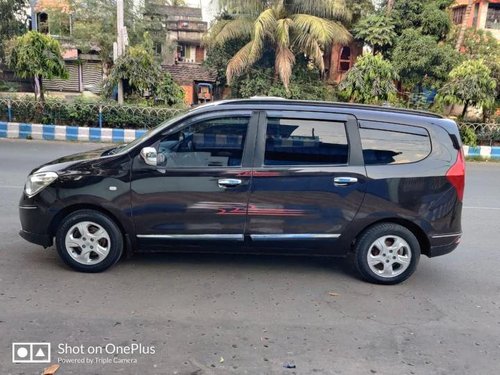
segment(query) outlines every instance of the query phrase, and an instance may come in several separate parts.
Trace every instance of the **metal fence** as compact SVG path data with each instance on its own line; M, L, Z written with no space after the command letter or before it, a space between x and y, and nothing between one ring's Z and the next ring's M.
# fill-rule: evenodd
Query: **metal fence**
M153 127L185 111L183 108L157 107L150 107L127 105L121 105L110 103L91 103L78 100L67 102L60 100L49 100L43 105L38 101L31 99L0 99L0 121L33 123L98 127L143 129Z
M496 123L479 123L464 122L460 123L459 122L459 126L463 139L466 133L466 132L472 130L476 137L477 143L479 145L492 146L500 144L500 124Z

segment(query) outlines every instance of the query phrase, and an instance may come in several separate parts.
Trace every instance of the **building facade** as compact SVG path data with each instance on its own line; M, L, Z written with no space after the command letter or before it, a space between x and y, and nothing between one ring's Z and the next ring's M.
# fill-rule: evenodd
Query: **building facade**
M202 19L202 9L194 7L165 5L165 1L157 0L148 0L145 4L145 18L148 30L153 39L155 53L162 61L162 68L171 74L174 80L183 88L185 95L185 101L187 105L195 105L213 100L216 74L202 65L206 56L206 51L202 41L208 27L208 23Z
M495 36L497 40L500 40L500 0L474 0L470 17L468 19L467 27L470 27L478 29L483 29L491 32ZM454 24L458 25L462 24L464 19L466 16L466 11L468 0L456 0L452 8L452 16Z

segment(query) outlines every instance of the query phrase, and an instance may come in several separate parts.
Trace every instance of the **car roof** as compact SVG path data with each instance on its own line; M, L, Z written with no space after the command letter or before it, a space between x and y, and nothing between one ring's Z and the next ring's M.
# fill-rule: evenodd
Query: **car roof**
M281 106L290 110L290 106L324 110L332 109L335 110L347 110L355 112L388 113L415 116L439 119L444 118L440 115L426 111L392 107L340 102L313 101L309 100L299 100L287 99L279 97L254 97L247 99L234 99L217 101L203 105L199 108L215 107L236 107L240 105L244 106L261 107L272 107Z

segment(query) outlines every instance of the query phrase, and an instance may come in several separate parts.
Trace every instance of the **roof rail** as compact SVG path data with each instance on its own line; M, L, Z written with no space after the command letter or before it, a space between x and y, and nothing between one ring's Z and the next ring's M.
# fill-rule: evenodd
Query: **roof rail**
M354 103L336 102L301 100L287 99L279 97L255 96L248 99L230 99L217 102L218 105L229 105L239 103L275 104L280 101L282 101L288 105L293 104L299 104L311 106L338 108L350 108L354 109L375 111L388 112L412 115L418 115L436 118L443 118L443 116L427 111L392 107L390 106L381 106L362 104Z

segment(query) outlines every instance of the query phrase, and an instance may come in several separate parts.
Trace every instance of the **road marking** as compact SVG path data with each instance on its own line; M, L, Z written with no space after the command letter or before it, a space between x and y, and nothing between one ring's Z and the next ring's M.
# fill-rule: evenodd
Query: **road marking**
M23 186L19 186L7 185L0 185L0 188L11 189L19 189L23 188Z
M465 206L462 208L467 209L471 209L488 210L500 210L500 207L487 207L471 206Z

